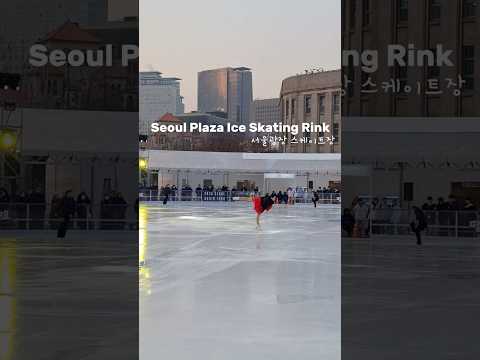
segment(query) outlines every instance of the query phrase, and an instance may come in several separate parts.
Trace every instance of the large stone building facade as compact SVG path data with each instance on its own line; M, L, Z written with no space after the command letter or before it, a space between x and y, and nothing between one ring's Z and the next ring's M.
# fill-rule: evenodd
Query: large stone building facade
M330 133L306 133L300 134L295 137L290 133L283 134L288 139L282 147L285 152L323 153L330 152L340 152L341 146L341 70L330 71L310 73L287 78L282 83L280 98L282 123L288 125L295 124L301 126L302 123L327 124L330 129Z
M358 64L354 64L353 58L343 60L346 95L342 109L345 116L411 116L426 117L451 116L478 116L477 104L480 100L480 64L478 53L480 49L480 8L475 0L343 0L342 5L342 46L344 53L352 50L362 54L367 50L378 51L378 69L371 74ZM406 48L411 47L411 53L415 59L422 50L436 50L440 43L444 51L451 51L450 59L454 66L439 65L429 66L426 62L422 65L417 61L415 66L389 66L387 61L388 47L392 44L399 44ZM410 91L405 91L405 86L411 87ZM434 54L437 61L441 54ZM394 86L386 85L391 82Z

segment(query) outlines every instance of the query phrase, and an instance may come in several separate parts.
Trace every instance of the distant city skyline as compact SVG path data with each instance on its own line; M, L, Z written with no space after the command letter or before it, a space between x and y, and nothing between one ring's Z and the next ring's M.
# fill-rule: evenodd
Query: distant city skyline
M199 72L219 68L245 66L252 69L253 77L253 95L254 99L274 98L279 96L281 83L284 78L301 73L306 69L322 68L329 70L340 68L341 56L341 12L340 3L324 0L304 0L294 3L284 0L267 0L260 2L252 0L245 0L238 7L222 0L214 0L161 3L154 0L145 0L140 3L140 67L142 71L157 70L168 76L181 77L181 92L185 99L185 111L197 110L197 77Z

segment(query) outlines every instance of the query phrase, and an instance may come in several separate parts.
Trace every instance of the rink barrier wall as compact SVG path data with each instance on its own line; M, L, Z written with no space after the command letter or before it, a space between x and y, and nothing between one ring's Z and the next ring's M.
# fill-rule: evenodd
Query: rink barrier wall
M218 202L241 201L251 201L251 191L211 191L179 190L169 196L168 201L179 201L186 202L190 201L197 202L214 201ZM140 201L162 201L165 199L165 195L159 190L145 190L140 192L139 197ZM341 197L340 193L320 193L318 204L341 204ZM294 203L312 203L312 192L304 192L302 193L297 193L294 199ZM263 195L260 192L256 195Z
M95 204L93 205L76 205L73 213L69 216L68 229L77 230L138 230L138 210L135 205L121 204ZM0 203L0 230L16 229L27 230L56 230L65 221L58 208L50 204L42 203Z
M455 211L450 210L448 211L424 211L427 223L427 227L423 232L424 235L429 236L451 237L458 238L463 237L476 238L480 238L480 211L459 210ZM367 231L373 235L413 235L410 225L412 218L412 210L406 209L376 209L366 221L371 223L371 231Z

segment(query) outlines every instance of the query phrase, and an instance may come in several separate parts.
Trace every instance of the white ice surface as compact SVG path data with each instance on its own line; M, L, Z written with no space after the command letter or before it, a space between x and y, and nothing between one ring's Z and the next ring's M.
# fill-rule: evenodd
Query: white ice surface
M283 360L335 360L340 359L341 334L340 259L340 207L325 205L315 209L311 206L276 206L262 217L262 231L255 230L255 215L249 203L170 203L165 207L157 202L141 205L140 214L141 257L146 262L140 273L140 360L172 359L177 360Z

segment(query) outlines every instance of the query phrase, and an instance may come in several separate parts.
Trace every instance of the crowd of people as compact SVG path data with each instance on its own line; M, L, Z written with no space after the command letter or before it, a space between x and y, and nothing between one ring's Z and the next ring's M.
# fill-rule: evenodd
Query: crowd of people
M428 196L426 202L422 205L421 209L424 211L459 211L464 210L469 211L473 211L477 210L477 206L476 206L469 197L463 200L458 199L454 195L450 195L446 202L443 197L438 197L435 203L432 196Z
M238 189L234 188L231 189L227 186L215 187L212 185L204 185L203 187L199 184L194 190L191 186L185 185L180 189L175 185L168 184L159 188L158 195L163 198L174 201L179 199L182 200L190 200L194 195L198 198L201 198L203 193L224 192L228 192L232 194L245 193L249 193L246 187ZM258 187L254 191L258 192Z
M93 205L91 200L85 191L81 191L76 197L73 193L71 189L62 194L54 194L48 207L45 193L38 188L28 192L20 192L11 196L5 188L0 188L0 220L7 222L16 219L18 228L27 228L27 220L29 229L38 229L48 227L52 229L57 229L64 223L70 224L71 219L76 219L78 228L82 229L91 228L94 226L90 219L94 218L96 214L102 221L99 227L104 228L118 228L124 225L128 205L122 194L117 191L111 191L105 194L100 203L99 211L94 215ZM138 213L138 200L135 206L136 213ZM109 220L119 220L118 222Z
M438 197L436 202L434 201L432 196L428 196L426 202L421 206L421 210L425 213L427 223L431 225L436 225L436 228L428 230L429 233L433 235L453 235L456 226L458 229L458 236L470 236L473 231L469 229L471 223L478 220L477 214L478 208L476 204L470 198L460 199L453 195L450 195L446 202L443 197Z
M472 224L478 220L477 207L470 198L460 199L450 194L446 202L443 197L438 197L436 203L430 195L421 206L409 204L409 209L401 209L399 201L379 201L378 197L371 200L363 198L357 198L352 202L352 206L344 209L342 216L342 230L347 237L369 237L371 224L379 229L384 229L385 233L398 234L402 225L404 233L408 228L417 236L417 244L421 245L421 233L426 230L429 235L449 236L453 235L464 236L472 236L476 231Z
M202 186L199 184L194 190L188 184L179 189L174 185L167 184L163 186L156 192L150 190L150 198L156 198L162 200L165 205L169 201L177 201L175 200L189 201L193 199L225 201L232 200L236 197L256 195L260 193L258 186L250 189L246 187L235 188L231 188L225 185L220 187L215 187L212 185L206 185ZM308 190L302 187L290 187L284 190L273 191L270 195L275 204L293 204L299 201L306 202L313 201L315 208L320 200L330 200L335 199L340 193L338 189L332 188L320 187L316 190Z
M304 188L299 187L293 188L290 187L283 191L272 192L271 196L276 204L283 204L281 203L292 205L299 201L306 203L311 200L315 207L317 207L317 203L325 199L330 201L333 199L332 195L338 195L339 191L335 189L329 189L320 187L316 190L310 191Z
M28 216L31 220L30 225L31 229L42 227L46 209L45 198L45 193L38 187L26 192L22 191L11 194L4 188L0 188L0 220L4 222L13 217L20 219L26 219ZM25 228L26 226L26 221L20 221L18 226ZM27 210L27 204L29 205Z

